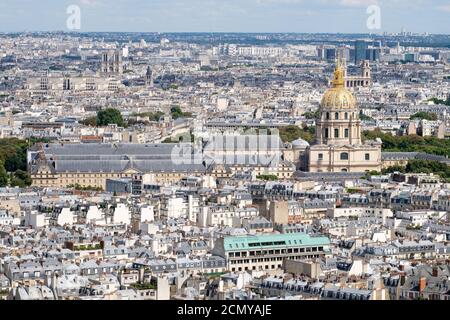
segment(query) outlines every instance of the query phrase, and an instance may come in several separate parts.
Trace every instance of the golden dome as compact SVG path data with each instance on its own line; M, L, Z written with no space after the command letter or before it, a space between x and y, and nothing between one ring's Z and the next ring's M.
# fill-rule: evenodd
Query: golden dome
M356 100L352 93L348 90L345 87L344 71L339 61L339 59L334 74L334 78L332 82L333 87L327 90L324 95L321 103L321 107L327 109L352 109L356 108Z

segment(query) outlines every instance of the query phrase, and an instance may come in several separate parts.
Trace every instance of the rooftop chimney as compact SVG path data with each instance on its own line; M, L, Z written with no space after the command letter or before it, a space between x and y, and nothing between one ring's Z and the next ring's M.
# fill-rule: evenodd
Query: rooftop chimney
M425 288L427 283L427 279L425 277L421 277L423 278L420 278L419 283L419 292L421 293L423 292Z
M438 277L438 268L436 265L434 268L433 266L432 272L432 276L434 277Z

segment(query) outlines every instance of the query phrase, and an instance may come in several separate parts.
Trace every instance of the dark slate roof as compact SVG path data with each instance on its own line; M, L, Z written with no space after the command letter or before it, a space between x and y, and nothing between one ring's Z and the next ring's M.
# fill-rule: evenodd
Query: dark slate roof
M194 163L180 164L172 162L172 151L177 144L85 144L51 144L44 147L45 155L51 168L54 166L56 172L122 172L130 169L134 169L139 172L205 172L206 168L198 160Z

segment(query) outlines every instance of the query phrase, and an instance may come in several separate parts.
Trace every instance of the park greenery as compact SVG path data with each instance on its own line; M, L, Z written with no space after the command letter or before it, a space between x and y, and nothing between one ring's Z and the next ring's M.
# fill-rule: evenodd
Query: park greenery
M435 113L423 112L419 112L413 115L412 115L410 119L413 120L423 120L436 121L438 118L436 114Z
M74 189L78 191L89 191L100 192L104 190L100 187L88 186L84 187L79 184L75 184L67 186L67 188L72 189Z
M444 100L436 98L429 99L429 101L430 101L437 105L445 105L450 106L450 96L446 99L448 100Z
M74 250L79 251L88 251L97 250L101 250L102 248L101 244L87 244L85 245L81 244L83 245L79 245L75 247L74 246Z
M286 143L287 142L291 143L292 142L299 139L303 139L309 143L313 142L315 138L315 128L313 127L309 127L305 126L302 128L298 127L300 126L293 125L289 125L289 126L279 128L279 135L282 141Z
M320 117L320 111L318 110L314 112L307 112L302 115L307 119L310 120L316 119Z
M156 290L157 288L157 284L152 282L145 282L143 283L137 283L131 284L131 287L137 290Z
M397 172L404 173L417 173L432 174L430 173L436 174L448 182L450 182L450 167L446 164L435 161L423 160L410 160L406 166L393 166L386 169L383 169L382 173L385 174Z
M185 118L192 117L192 115L191 113L183 112L181 108L178 106L173 106L171 109L171 114L173 119L175 120L181 118Z
M107 126L112 124L116 124L120 127L127 127L131 125L144 123L143 124L149 123L145 120L143 121L139 121L131 119L125 120L121 114L119 110L113 108L109 108L104 110L98 111L96 116L87 118L79 122L87 126L96 127ZM158 122L164 113L159 111L157 112L152 112L136 113L131 116L138 117L147 118L149 121ZM171 109L171 114L173 119L177 119L181 118L192 117L192 114L187 112L183 112L179 106L173 106Z
M123 118L119 110L112 108L107 108L109 109L102 110L97 112L97 116L95 117L90 117L80 122L83 124L87 126L93 126L93 127L97 126L101 127L102 126L107 126L113 124L115 124L121 127L126 127L126 123Z
M258 174L257 179L267 181L277 181L278 179L279 178L275 175L269 175L263 174L265 175L259 175Z
M27 171L27 148L34 143L39 141L38 139L26 140L22 140L15 138L7 138L5 139L0 139L0 187L4 187L8 186L15 187L25 187L31 185L31 178Z
M378 129L373 131L365 131L363 134L363 140L374 140L379 137L383 142L382 147L384 152L420 152L443 156L450 156L450 139L439 139L435 137L422 137L417 135L399 136L394 136L389 133L384 133Z
M360 120L365 121L374 121L374 119L373 118L366 115L362 113L360 113Z
M96 121L98 126L106 126L111 124L115 124L118 126L123 127L126 125L124 120L119 110L111 108L107 108L109 109L102 110L97 113L97 117Z

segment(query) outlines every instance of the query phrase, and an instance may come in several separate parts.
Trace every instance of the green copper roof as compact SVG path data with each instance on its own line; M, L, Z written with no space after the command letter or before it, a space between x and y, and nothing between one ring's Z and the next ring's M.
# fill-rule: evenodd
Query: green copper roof
M280 234L258 235L253 236L251 235L244 236L226 237L224 239L224 247L225 251L246 250L268 248L283 248L290 247L313 246L325 246L330 244L329 238L325 237L313 237L303 233L291 233L289 234Z

